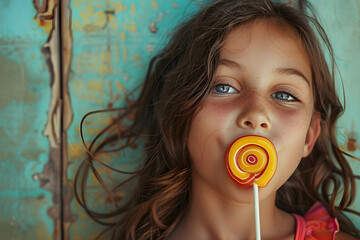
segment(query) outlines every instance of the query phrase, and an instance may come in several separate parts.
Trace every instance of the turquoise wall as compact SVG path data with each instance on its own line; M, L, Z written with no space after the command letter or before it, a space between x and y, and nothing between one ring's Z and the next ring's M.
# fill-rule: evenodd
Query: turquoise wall
M17 1L0 1L0 147L0 239L26 239L33 235L30 239L50 239L53 231L53 224L46 210L52 206L51 193L39 187L36 174L41 172L44 165L48 161L49 147L47 139L42 133L47 117L46 111L48 107L50 97L49 90L50 78L44 57L40 50L48 35L38 24L34 19L36 12L31 1L23 1L20 8Z
M90 221L71 195L71 188L75 172L84 156L84 149L79 136L79 122L84 114L92 110L121 106L128 91L137 88L143 77L150 57L164 45L172 28L185 18L199 9L203 1L177 0L109 0L105 1L89 0L63 0L61 13L64 29L62 30L63 48L57 40L60 32L57 16L52 13L60 12L56 0L29 1L21 0L16 1L4 0L0 2L0 186L0 239L61 239L92 239L102 228ZM317 9L322 23L328 33L335 50L337 63L342 76L345 91L346 111L338 123L339 141L344 150L360 158L360 106L360 82L357 78L360 67L360 0L311 0ZM91 117L85 122L84 131L86 141L114 118L115 114L107 114L100 117ZM93 179L89 182L94 184L91 194L95 196L91 204L95 206L104 203L103 193ZM65 116L63 133L61 134L59 110L63 106ZM349 159L355 173L360 174L360 161ZM64 196L64 216L60 214L60 196ZM352 208L360 211L360 197L358 197ZM61 77L69 89L62 89L58 84ZM104 155L103 159L110 164L114 162L110 155ZM127 162L115 163L129 169L131 165ZM351 216L356 224L360 227L360 218ZM340 81L337 89L342 90ZM64 63L61 72L60 61ZM100 169L110 176L106 169ZM62 193L60 189L61 183L63 187ZM60 222L64 223L61 229Z
M360 38L360 1L356 0L341 1L339 0L311 0L316 8L321 22L328 34L329 39L333 46L337 63L341 77L338 73L337 89L345 105L345 112L338 122L337 129L339 142L343 149L354 156L360 159L360 93L360 82L358 78L360 66L360 46L359 42ZM360 161L348 158L354 173L360 175ZM358 179L357 184L357 197L353 207L355 210L360 211L360 182ZM349 215L357 225L360 226L360 218L356 217ZM343 95L341 79L343 80L344 93Z

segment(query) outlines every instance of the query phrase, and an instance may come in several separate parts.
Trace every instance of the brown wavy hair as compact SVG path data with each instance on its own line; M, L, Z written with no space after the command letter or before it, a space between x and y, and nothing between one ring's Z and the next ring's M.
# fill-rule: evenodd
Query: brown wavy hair
M312 74L315 104L315 109L321 114L321 133L313 150L309 157L303 159L293 175L277 192L276 205L287 212L303 215L317 201L322 202L332 216L338 218L342 230L354 236L360 237L359 231L343 212L348 211L360 215L359 213L349 209L355 198L355 177L345 157L347 154L340 149L337 142L335 132L336 121L344 110L335 89L335 65L333 50L325 33L315 15L312 6L304 1L296 8L286 4L274 3L267 0L216 0L205 6L201 11L178 27L166 47L151 60L141 92L138 99L125 108L105 111L119 111L118 117L97 136L87 149L88 157L79 168L74 181L76 198L80 204L94 220L109 227L106 231L111 232L113 239L163 239L168 237L182 217L188 205L191 192L191 161L187 147L187 143L190 126L193 117L209 91L213 74L217 66L219 53L225 38L232 30L246 23L259 19L269 19L288 24L294 28L309 58ZM99 154L106 151L106 147L113 144L120 144L118 151L122 151L133 146L137 141L144 141L145 160L137 171L130 173L127 179L111 189L101 177L95 166ZM110 212L99 212L90 208L85 194L90 170L108 193L111 201L117 206ZM128 194L127 201L119 205L113 194L130 181L135 181L135 187ZM131 124L125 128L120 124L127 119L132 119ZM95 142L107 132L106 139L99 144ZM329 65L325 58L324 49L329 54ZM88 116L97 112L93 112L86 115L83 120Z

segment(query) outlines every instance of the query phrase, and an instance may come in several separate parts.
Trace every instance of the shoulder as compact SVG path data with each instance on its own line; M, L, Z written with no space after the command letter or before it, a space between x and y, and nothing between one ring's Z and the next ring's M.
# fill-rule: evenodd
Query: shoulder
M335 240L356 240L358 239L349 234L342 231L339 231L335 236Z

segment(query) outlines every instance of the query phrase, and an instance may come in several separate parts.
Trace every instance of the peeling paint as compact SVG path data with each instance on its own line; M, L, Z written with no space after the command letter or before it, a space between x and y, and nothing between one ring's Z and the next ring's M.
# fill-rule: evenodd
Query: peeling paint
M154 46L150 44L149 43L146 47L147 51L149 52L153 52L154 50Z
M124 29L131 31L137 31L138 29L138 28L133 21L130 21L130 24L125 24L124 22L123 26L123 30Z
M49 161L45 164L42 173L33 174L33 179L39 181L41 187L51 192L53 195L52 199L53 205L48 211L49 216L54 220L54 230L53 235L55 239L69 239L68 235L70 224L76 218L71 214L69 206L72 198L71 184L67 179L66 171L67 167L67 139L66 132L70 125L72 120L72 113L68 88L68 75L70 68L72 49L72 41L70 25L71 12L69 8L69 0L62 0L60 9L57 1L53 0L43 1L41 7L39 1L35 0L34 5L37 10L36 18L51 20L52 26L48 39L42 48L42 51L45 56L50 74L51 99L48 111L48 119L43 134L48 137L50 148ZM58 15L61 12L62 17L61 30ZM61 45L59 40L61 36Z
M155 22L151 22L149 25L149 29L151 33L157 33L158 29Z

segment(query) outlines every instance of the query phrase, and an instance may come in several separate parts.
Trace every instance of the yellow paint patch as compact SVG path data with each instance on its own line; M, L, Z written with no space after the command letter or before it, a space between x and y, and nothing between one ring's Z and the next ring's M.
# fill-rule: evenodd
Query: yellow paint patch
M95 21L96 25L101 26L101 29L104 25L105 27L106 21L106 14L103 12L98 12L96 13L95 14L95 18L96 16Z
M115 8L116 13L120 11L126 11L127 7L125 4L124 6L120 0L118 3L114 3L113 2L112 7Z
M87 0L74 0L76 1L72 1L73 7L80 7L84 4L89 4L89 1Z
M151 6L154 8L156 8L160 5L154 0L150 0L151 2Z
M134 60L138 61L141 60L141 56L137 54L134 54L133 58L134 56Z
M99 74L104 75L106 74L107 67L106 64L102 64L100 68L99 69Z
M138 28L136 27L134 23L129 24L131 25L126 25L124 22L123 27L123 28L131 31L137 31Z
M120 33L118 36L119 39L126 40L126 34L124 33Z
M86 20L94 16L94 13L90 12L91 13L87 12L80 12L79 14L80 18L83 18L81 19Z
M116 81L116 86L118 90L123 91L124 89L124 87L121 83L117 82Z
M83 9L87 11L94 12L95 10L95 8L91 6Z
M96 80L94 81L90 81L88 84L87 90L91 90L102 94L104 93L103 83L100 81Z
M130 14L133 14L135 12L136 8L134 3L131 4Z
M70 160L72 160L76 161L86 152L85 145L84 147L83 143L70 143L72 144L68 144L68 150L70 158ZM79 130L79 127L78 128Z
M102 104L102 100L99 98L97 94L93 93L87 93L82 96L82 100L87 101L91 101L93 103L101 105Z
M76 20L72 21L72 29L75 30L80 30L82 27L78 19L74 19Z
M79 89L80 90L84 89L84 82L77 81L72 84L72 85L75 89Z
M116 22L117 21L116 17L112 16L114 15L109 14L108 16L109 18L109 22Z
M95 119L97 120L90 121L90 119L85 121L87 122L85 123L84 124L84 129L87 133L92 134L97 134L106 126L110 124L113 120L113 118L109 117L110 116L104 118L104 113L102 116L100 112L99 114L99 118ZM92 127L94 128L89 128Z
M124 61L127 61L128 57L128 50L126 49L124 49L123 53Z

